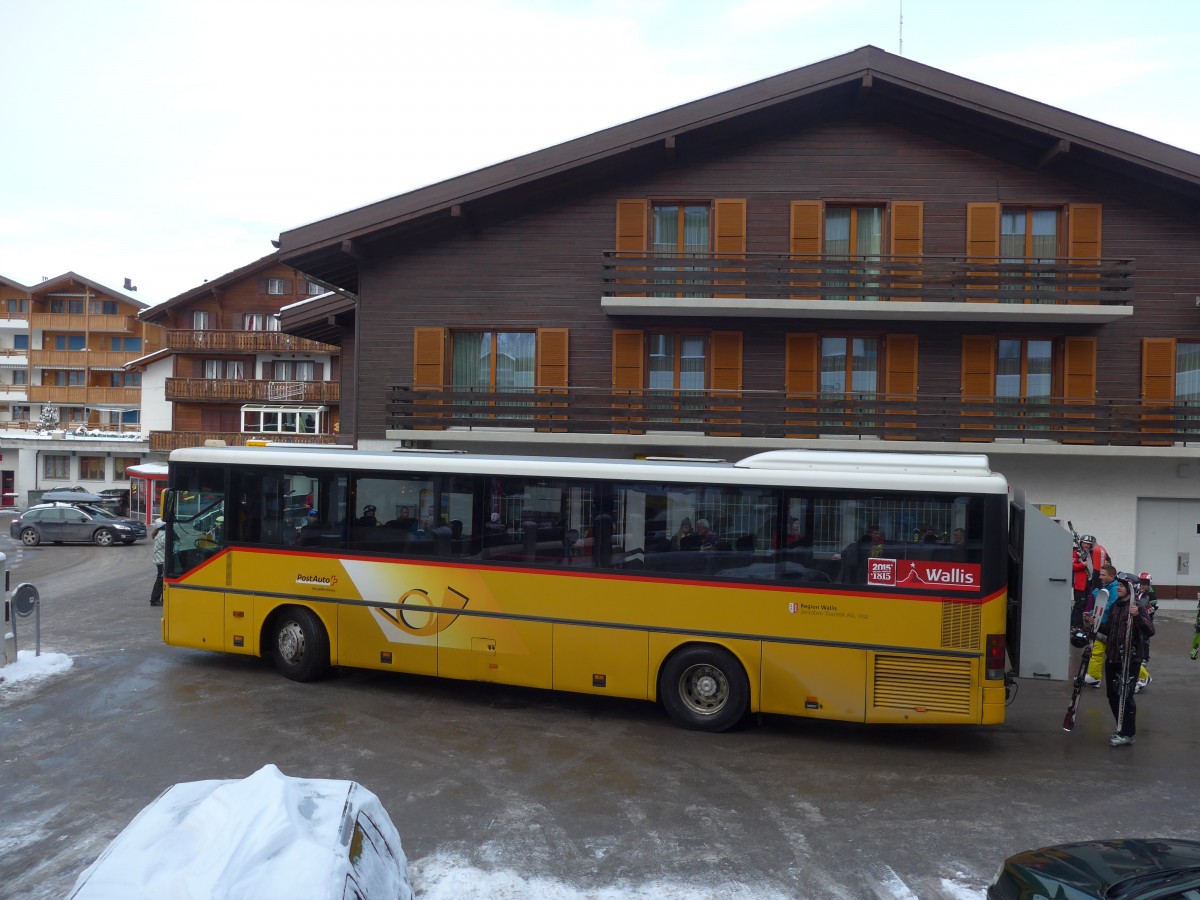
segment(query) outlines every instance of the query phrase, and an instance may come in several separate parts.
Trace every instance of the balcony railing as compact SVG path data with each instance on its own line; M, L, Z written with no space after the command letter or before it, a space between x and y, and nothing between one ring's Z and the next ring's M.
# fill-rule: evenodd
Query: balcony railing
M132 333L141 328L133 316L74 313L31 313L30 324L32 329L79 332L89 331L94 332L105 332Z
M163 431L151 431L149 435L150 439L150 450L165 452L181 448L203 446L207 440L224 440L228 446L244 446L248 440L264 440L304 444L332 444L337 442L338 436L329 434L294 434L206 432L202 433Z
M263 380L230 380L170 377L165 380L165 398L169 401L181 401L272 402L337 404L340 394L340 383L329 381L295 382L282 382Z
M810 258L758 253L719 258L710 254L636 255L607 251L602 264L602 295L616 297L646 296L653 297L736 298L850 301L874 300L966 303L971 302L1042 304L1132 305L1135 268L1132 259L1060 259L1039 263L971 257L855 257L824 255Z
M409 430L512 429L579 434L626 434L669 433L696 436L775 439L832 437L967 443L997 441L1048 442L1130 446L1200 442L1200 405L1155 406L1128 399L1087 402L1000 400L969 400L953 395L826 397L765 391L724 392L720 391L671 392L546 389L484 393L447 388L440 390L392 386L388 428Z
M96 367L115 369L143 355L142 351L133 352L119 351L92 350L88 349L78 350L32 349L28 351L30 366L53 368L73 368Z
M83 404L112 404L137 405L140 401L141 389L137 387L64 386L29 385L28 390L29 402L41 402Z
M251 352L293 352L338 353L337 347L279 332L265 331L168 330L166 345L169 349L183 351L189 350Z

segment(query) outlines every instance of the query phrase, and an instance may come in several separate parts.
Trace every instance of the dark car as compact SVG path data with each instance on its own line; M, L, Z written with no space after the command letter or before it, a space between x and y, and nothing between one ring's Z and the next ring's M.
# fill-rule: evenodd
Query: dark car
M10 535L27 546L36 546L41 543L90 542L102 546L110 546L116 543L131 544L146 537L146 528L143 523L118 517L100 507L84 504L50 503L32 507L13 520L10 526Z
M131 491L127 488L109 488L98 492L102 500L97 504L119 516L127 516L129 509L129 504Z
M1036 900L1040 898L1110 898L1124 900L1188 900L1200 897L1200 841L1167 839L1123 839L1072 843L1026 851L1008 858L986 894L987 900Z

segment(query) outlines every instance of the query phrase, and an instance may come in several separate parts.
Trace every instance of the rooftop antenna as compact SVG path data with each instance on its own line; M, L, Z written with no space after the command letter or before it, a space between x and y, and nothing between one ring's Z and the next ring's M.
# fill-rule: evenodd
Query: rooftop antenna
M899 0L899 55L903 57L903 0Z

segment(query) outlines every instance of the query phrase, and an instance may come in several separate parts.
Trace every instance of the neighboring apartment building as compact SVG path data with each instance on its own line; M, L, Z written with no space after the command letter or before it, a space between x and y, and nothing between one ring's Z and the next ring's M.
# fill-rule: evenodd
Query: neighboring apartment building
M789 447L980 453L1052 515L1098 535L1121 567L1154 572L1164 595L1193 597L1200 584L1200 525L1200 449L1194 424L1200 384L1200 156L868 47L283 233L281 261L358 297L323 315L307 303L283 312L284 330L339 342L356 400L342 412L344 437L367 449L407 446L608 456L663 455L738 458L763 449Z
M125 468L144 459L147 447L141 439L140 408L140 376L123 369L127 362L161 347L161 329L136 319L147 304L131 294L134 288L114 289L71 272L28 286L0 277L0 456L0 497L5 505L19 505L42 490L79 483L96 490L129 486ZM35 434L44 407L51 407L57 415L57 427L40 436ZM47 451L45 440L64 441Z
M142 374L145 398L144 413L151 449L158 452L202 444L208 439L223 439L229 444L244 444L247 439L264 438L310 443L333 443L339 424L339 393L338 348L279 332L279 309L309 297L321 297L328 289L299 275L279 261L277 252L199 286L141 313L142 320L165 329L165 347L134 362L129 368Z

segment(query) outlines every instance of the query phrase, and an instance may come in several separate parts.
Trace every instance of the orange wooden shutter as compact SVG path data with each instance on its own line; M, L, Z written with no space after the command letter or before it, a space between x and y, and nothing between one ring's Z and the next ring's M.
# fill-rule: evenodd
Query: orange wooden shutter
M568 348L569 328L539 328L536 334L536 382L539 394L565 394L568 383ZM539 400L537 406L541 409L565 410L567 400L563 399L557 401ZM553 415L537 417L559 420L566 419L565 411ZM565 431L565 427L550 430Z
M1142 338L1142 367L1141 396L1143 407L1174 406L1176 390L1175 376L1176 362L1176 341L1172 338ZM1174 432L1174 417L1168 415L1145 415L1141 417L1143 424L1140 430L1144 433ZM1144 445L1169 445L1172 441L1142 441ZM1144 424L1155 422L1170 422L1171 426L1165 427Z
M990 410L980 410L971 408L977 403L990 403L994 400L995 382L995 362L996 346L994 337L983 335L965 335L962 344L962 370L961 395L964 416L974 419L993 415ZM989 429L988 425L976 423L964 423L963 429ZM987 438L964 438L964 440L987 440Z
M740 418L728 418L730 414L737 415L740 411L740 393L742 387L743 336L741 331L727 332L712 332L711 338L712 378L711 384L713 392L729 392L713 394L712 409L720 412L720 417L711 419L713 425L740 425ZM712 436L739 436L740 430L722 431L709 429Z
M886 401L905 400L916 400L918 392L918 339L916 335L893 334L886 337L885 356L885 397ZM915 440L915 434L896 434L895 429L916 429L916 421L891 421L895 416L914 413L911 409L893 409L888 408L885 413L887 419L886 438L896 440Z
M440 327L415 327L414 332L414 371L413 386L419 388L441 388L444 384L444 359L445 329Z
M968 302L997 302L994 292L999 288L995 283L980 283L979 279L988 277L997 268L1000 251L1000 218L1001 208L999 203L968 203L966 244L967 266L967 284L993 296L968 297Z
M746 199L718 199L713 202L714 233L713 250L717 265L721 266L720 272L744 272L743 267L729 266L726 260L743 258L746 251ZM716 285L745 285L743 280L717 278ZM732 293L716 293L717 297L743 297L744 294Z
M1086 405L1094 406L1096 398L1097 368L1097 340L1091 337L1066 337L1063 341L1063 396L1065 404ZM1093 431L1095 427L1074 423L1076 419L1095 419L1095 413L1071 414L1064 426L1067 430ZM1064 439L1063 443L1093 443L1089 440L1076 440Z
M636 256L644 254L647 250L648 200L618 200L616 210L616 251L623 253L628 253Z
M790 233L789 252L793 260L809 260L820 261L822 254L822 235L823 201L792 201L790 208ZM793 274L808 275L808 279L792 282L792 285L807 288L817 288L820 283L820 268L798 268L793 266L791 270ZM793 294L793 299L818 299L820 295L811 291L807 293Z
M639 408L637 403L621 400L621 396L636 396L640 394L644 383L643 379L644 335L642 330L613 330L612 377L614 399L613 433L632 433L628 427L618 427L618 423L638 421L635 415L616 414L618 410L634 410Z
M440 391L444 385L445 340L446 330L440 327L415 327L414 332L414 344L413 357L414 365L413 388L418 391ZM441 407L441 401L434 399L414 400L414 414L426 418L440 418L440 414L431 409ZM440 427L435 425L415 425L417 429L423 428L428 429Z
M1102 210L1101 204L1070 204L1068 208L1068 255L1073 265L1098 265L1101 257ZM1070 291L1095 291L1098 287L1080 285L1079 282L1098 279L1097 275L1090 273L1082 273L1070 276ZM1071 299L1070 303L1087 303L1092 301L1081 299Z
M923 201L898 201L891 204L891 256L892 280L896 287L902 288L908 291L921 289L921 285L915 281L915 276L919 275L919 270L903 270L903 263L907 257L918 261L923 255ZM892 296L892 300L921 301L921 296L904 296Z
M566 388L568 384L568 348L569 328L541 328L537 330L536 363L536 385L545 388Z
M616 209L616 249L618 257L644 257L647 253L648 241L649 202L645 200L617 200ZM618 267L618 271L630 271L640 273L637 277L627 279L624 283L637 283L645 280L645 265ZM616 296L645 296L644 291L616 291Z
M786 424L788 428L788 437L817 437L817 410L813 402L818 395L819 373L818 335L806 333L793 333L786 336L785 382L786 400ZM802 430L796 434L791 426L798 426ZM808 403L796 403L797 399Z

